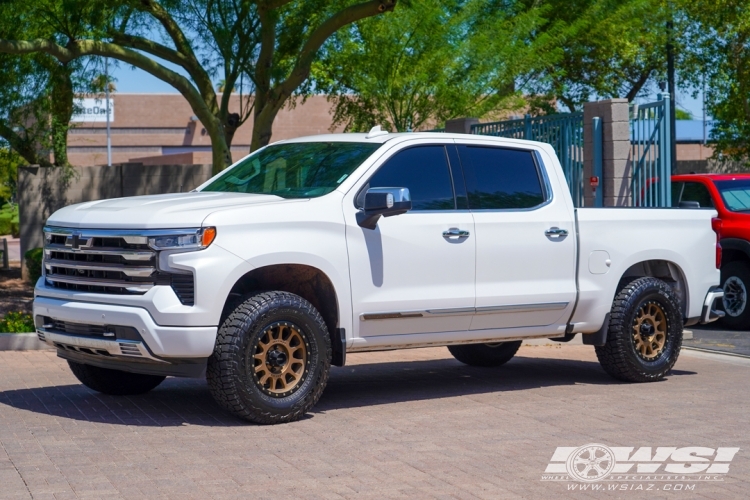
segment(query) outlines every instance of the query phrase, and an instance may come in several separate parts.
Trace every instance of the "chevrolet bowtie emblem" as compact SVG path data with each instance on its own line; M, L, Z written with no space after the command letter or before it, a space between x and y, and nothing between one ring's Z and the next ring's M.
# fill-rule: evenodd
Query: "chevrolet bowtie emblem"
M65 245L72 248L72 249L77 250L82 246L88 246L90 240L85 238L81 238L81 232L75 232L66 238Z

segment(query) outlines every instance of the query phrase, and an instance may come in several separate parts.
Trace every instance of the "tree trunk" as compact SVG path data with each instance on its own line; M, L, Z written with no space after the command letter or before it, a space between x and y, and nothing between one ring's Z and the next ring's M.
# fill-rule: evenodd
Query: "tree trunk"
M273 123L281 107L280 105L272 105L269 103L261 109L256 109L256 113L254 117L253 129L250 152L255 151L269 144L272 134Z
M51 140L55 166L69 166L67 154L67 137L69 126L73 111L74 90L70 72L68 68L64 66L53 72L52 77L52 89L50 114L51 116Z
M212 127L206 123L202 124L205 126L211 140L212 150L212 174L215 175L219 173L233 163L230 147L228 143L221 127Z

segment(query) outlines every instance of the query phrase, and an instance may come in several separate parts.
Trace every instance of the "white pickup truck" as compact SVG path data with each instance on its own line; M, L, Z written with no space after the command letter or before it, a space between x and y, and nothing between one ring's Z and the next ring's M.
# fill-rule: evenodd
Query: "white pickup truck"
M681 348L683 326L718 318L720 251L710 209L574 209L563 172L551 146L542 143L471 135L426 133L390 134L374 129L367 134L332 134L281 141L253 153L191 192L96 201L66 207L51 215L45 228L44 273L35 286L34 317L39 338L55 347L79 380L91 389L110 394L134 394L153 390L166 376L205 377L219 405L243 419L266 424L296 420L313 407L326 386L331 365L344 366L346 353L445 345L459 361L476 366L498 366L513 358L523 339L538 338L566 341L581 333L585 344L594 345L603 369L618 379L636 382L660 380L674 366Z

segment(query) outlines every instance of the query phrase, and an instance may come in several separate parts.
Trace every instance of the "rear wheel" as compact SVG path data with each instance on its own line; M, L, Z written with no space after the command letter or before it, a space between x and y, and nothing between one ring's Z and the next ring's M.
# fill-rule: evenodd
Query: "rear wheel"
M503 365L512 359L522 344L522 341L512 341L487 344L453 345L447 347L452 355L459 361L470 366L493 367Z
M615 298L612 307L606 344L595 348L600 364L607 373L620 380L634 382L646 382L660 380L671 370L678 358L682 343L683 322L678 299L673 289L664 281L650 277L643 277L634 280L624 286Z
M111 395L133 395L142 394L148 392L156 387L165 380L165 376L150 375L133 373L117 370L109 369L68 361L68 363L73 373L80 382L91 389L98 392Z
M721 284L724 290L724 295L722 303L725 315L721 320L722 326L736 330L746 330L750 329L750 306L748 303L748 292L750 289L750 267L746 262L740 261L735 261L729 263L721 268Z

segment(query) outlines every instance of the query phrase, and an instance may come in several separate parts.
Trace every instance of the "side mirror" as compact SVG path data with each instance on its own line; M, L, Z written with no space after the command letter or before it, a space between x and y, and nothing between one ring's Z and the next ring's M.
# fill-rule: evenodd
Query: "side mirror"
M358 225L364 228L374 230L380 217L389 217L402 214L412 209L412 205L409 188L371 188L366 193L364 199L364 207L356 214Z

